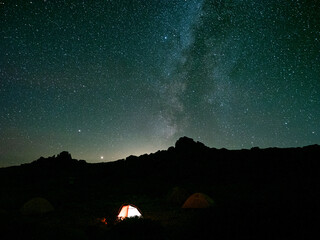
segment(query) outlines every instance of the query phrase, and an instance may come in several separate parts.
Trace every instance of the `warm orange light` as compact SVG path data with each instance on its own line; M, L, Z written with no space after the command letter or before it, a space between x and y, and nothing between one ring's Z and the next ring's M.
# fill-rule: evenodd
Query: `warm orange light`
M119 219L122 220L128 216L128 213L129 205L125 206L123 206L118 216Z
M133 217L142 217L142 216L138 209L135 207L131 205L126 205L124 206L123 206L119 214L118 215L118 219L121 220L122 220L128 217L128 218Z
M101 218L100 222L101 220L101 223L108 225L107 224L106 218Z

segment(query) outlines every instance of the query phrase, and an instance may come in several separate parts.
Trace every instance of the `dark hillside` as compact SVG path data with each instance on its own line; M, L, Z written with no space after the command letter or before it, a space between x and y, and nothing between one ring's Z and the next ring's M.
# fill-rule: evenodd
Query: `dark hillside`
M145 221L148 226L165 232L167 238L190 239L200 231L208 232L218 237L227 235L231 237L240 236L255 239L287 239L297 236L305 240L312 232L312 219L318 210L318 192L320 147L316 145L299 148L278 149L278 148L242 150L220 150L208 147L187 137L178 139L175 145L167 150L137 157L131 156L115 162L91 164L73 159L68 152L63 152L55 157L41 158L29 164L0 169L1 207L0 215L9 215L2 219L10 219L3 226L5 234L10 234L16 225L28 235L29 231L17 223L21 220L20 207L31 198L40 196L49 200L56 209L49 219L50 224L73 237L80 235L85 239L111 236L121 229L118 225L114 230L92 229L92 219L104 216L113 221L120 206L125 202L134 203L140 207L146 218L157 223ZM190 193L203 192L212 197L215 203L214 207L206 211L182 211L180 206L168 203L167 198L170 191L177 186ZM25 218L27 225L32 220ZM61 227L61 221L65 221L65 226Z

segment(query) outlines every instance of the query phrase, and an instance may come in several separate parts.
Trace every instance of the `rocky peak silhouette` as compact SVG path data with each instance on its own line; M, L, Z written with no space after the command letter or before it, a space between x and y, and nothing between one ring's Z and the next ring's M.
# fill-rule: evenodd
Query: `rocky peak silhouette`
M180 138L179 138L175 144L175 149L180 152L186 152L202 150L208 148L204 144L200 142L196 142L191 138L185 136Z
M65 151L61 152L61 153L57 155L56 159L64 161L68 161L72 160L71 154L69 152Z
M59 167L68 166L72 166L78 163L87 163L83 160L81 160L73 159L71 155L68 151L62 151L62 152L57 155L58 156L53 155L52 157L48 157L48 158L41 157L37 160L31 163L33 165L42 166L55 167L55 166Z

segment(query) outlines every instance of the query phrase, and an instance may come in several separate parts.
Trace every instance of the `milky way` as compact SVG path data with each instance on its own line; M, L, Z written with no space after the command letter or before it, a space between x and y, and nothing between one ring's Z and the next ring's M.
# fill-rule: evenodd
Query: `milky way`
M315 0L257 1L189 0L185 1L161 0L139 1L110 0L106 1L2 1L0 5L1 38L0 57L0 167L32 161L41 156L51 156L65 150L70 152L73 157L93 162L116 160L132 154L138 155L168 148L181 136L189 136L211 147L234 149L257 147L294 147L320 143L320 2Z

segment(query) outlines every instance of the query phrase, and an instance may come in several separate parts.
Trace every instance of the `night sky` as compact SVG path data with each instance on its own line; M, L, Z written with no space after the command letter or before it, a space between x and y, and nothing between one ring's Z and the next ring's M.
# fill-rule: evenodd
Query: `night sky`
M26 1L0 0L0 167L19 164L60 153L65 150L71 153L72 157L90 162L112 161L128 156L154 152L172 146L179 137L188 136L211 147L232 149L278 147L300 147L312 144L320 144L320 2L316 0L224 0L201 1L197 0L146 0L62 1L56 0Z

